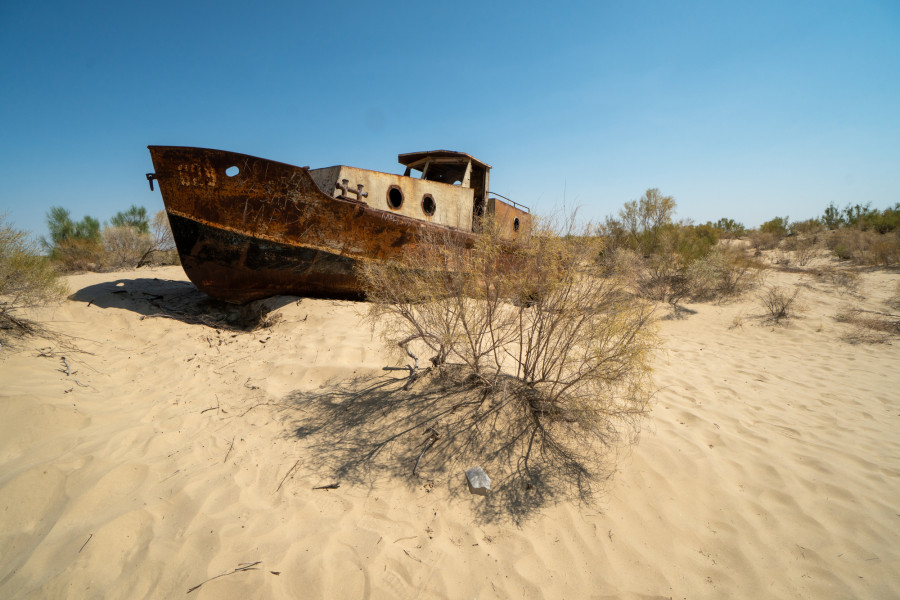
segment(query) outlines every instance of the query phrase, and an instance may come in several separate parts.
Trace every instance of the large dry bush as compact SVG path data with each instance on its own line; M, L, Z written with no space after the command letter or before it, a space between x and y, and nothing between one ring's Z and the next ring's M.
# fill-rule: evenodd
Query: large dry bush
M651 189L640 200L627 203L619 213L619 219L608 217L599 230L605 244L597 257L607 272L624 275L631 280L633 289L643 297L671 304L676 314L683 300L709 300L738 295L755 284L760 268L758 264L746 258L741 250L719 245L719 237L726 230L732 234L744 227L730 220L724 219L715 224L695 225L689 221L673 222L672 217L676 207L674 199L660 194L659 190Z
M759 285L761 281L764 267L757 261L747 256L743 249L723 245L719 245L701 259L694 262L689 269L689 276L693 283L693 300L724 300L738 297Z
M783 250L792 253L792 257L784 256L780 262L788 264L792 261L801 266L807 266L812 259L818 254L820 247L820 242L818 234L814 232L805 232L807 233L793 235L785 239L782 245ZM801 225L796 223L791 226ZM810 220L814 222L818 221Z
M152 246L149 235L140 233L136 228L126 225L121 226L107 227L102 231L106 266L113 269L130 268L137 266Z
M89 271L101 271L106 263L106 254L104 245L101 240L70 238L57 243L52 252L51 258L62 272Z
M46 257L40 255L36 244L30 241L26 233L16 229L7 223L4 217L0 214L0 337L11 330L28 330L32 326L18 314L24 309L45 305L61 298L65 290L52 266Z
M104 262L107 268L138 268L151 263L171 264L174 251L174 242L165 211L159 211L151 222L141 221L142 228L123 220L129 213L119 213L117 222L125 222L126 224L104 228L102 232L105 252ZM135 211L137 207L132 207L131 212Z
M838 258L862 265L868 265L891 266L900 264L900 235L895 231L880 233L852 228L846 228L832 232L826 243Z
M748 234L748 239L751 249L752 247L756 256L761 255L762 251L769 250L776 248L780 240L773 233L764 231L754 230Z
M736 297L758 285L763 266L749 257L739 248L717 244L715 238L707 237L702 227L696 227L680 224L672 226L662 237L658 252L643 258L637 270L637 288L643 296L659 301L669 302L677 312L679 303L688 299L696 301L721 300Z
M395 262L367 264L361 271L372 306L371 315L377 321L389 316L388 339L415 355L415 347L430 349L432 363L440 368L455 363L469 379L497 401L511 401L527 413L543 448L577 453L590 437L611 444L627 432L635 432L640 419L647 413L651 391L650 360L655 343L651 306L628 293L622 280L615 273L603 272L597 260L603 241L582 231L576 236L572 228L536 227L530 239L510 244L500 239L497 228L488 222L472 247L461 246L448 236L433 236L421 240L416 249Z

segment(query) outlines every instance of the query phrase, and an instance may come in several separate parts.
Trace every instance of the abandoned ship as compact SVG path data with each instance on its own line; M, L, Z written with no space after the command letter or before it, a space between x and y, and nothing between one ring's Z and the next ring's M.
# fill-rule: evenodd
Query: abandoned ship
M530 234L531 216L527 208L488 191L491 166L465 153L443 150L402 154L397 159L405 168L404 176L339 165L315 170L228 151L189 147L149 146L155 172L146 174L152 191L154 181L158 182L183 268L191 281L210 297L238 304L279 294L341 298L362 298L362 288L355 269L359 261L386 260L416 246L427 232L442 232L450 243L472 245L482 216L492 215L503 237L511 241Z

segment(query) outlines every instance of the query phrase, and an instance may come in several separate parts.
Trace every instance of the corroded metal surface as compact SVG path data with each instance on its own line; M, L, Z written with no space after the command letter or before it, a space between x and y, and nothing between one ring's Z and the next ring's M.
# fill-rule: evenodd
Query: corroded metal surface
M230 302L241 303L277 294L288 294L359 298L362 290L354 269L359 261L391 259L405 248L413 250L429 232L441 234L448 243L470 245L475 241L472 233L435 224L371 206L362 201L325 194L310 175L309 169L236 153L198 148L149 146L156 174L184 269L193 283L208 295Z

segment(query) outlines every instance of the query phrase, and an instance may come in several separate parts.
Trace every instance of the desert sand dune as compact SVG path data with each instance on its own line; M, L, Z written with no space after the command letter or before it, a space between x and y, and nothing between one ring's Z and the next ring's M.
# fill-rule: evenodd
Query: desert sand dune
M755 292L727 304L691 304L682 317L659 320L663 345L653 364L658 391L639 443L617 455L616 471L586 503L562 491L540 499L501 488L486 497L468 493L459 456L426 453L417 476L411 473L424 439L419 431L387 445L368 462L361 459L370 437L399 429L393 402L402 410L432 410L437 396L398 393L404 372L382 369L404 364L404 357L385 348L377 331L364 322L365 304L292 298L272 299L274 321L250 333L228 328L226 311L207 305L176 267L70 277L71 299L33 315L64 336L64 340L25 339L0 354L0 598L33 598L897 598L900 594L900 348L896 338L861 344L858 330L833 318L847 304L884 312L900 276L883 270L865 273L856 292L808 274L772 272L767 283L799 289L803 312L782 324L766 322ZM337 482L338 489L312 489Z

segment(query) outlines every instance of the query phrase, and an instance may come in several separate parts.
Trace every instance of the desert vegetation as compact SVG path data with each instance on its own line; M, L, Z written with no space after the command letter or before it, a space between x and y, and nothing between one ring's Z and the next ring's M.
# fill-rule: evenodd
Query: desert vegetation
M529 239L510 245L500 239L497 229L487 222L472 249L450 244L438 237L424 239L415 251L404 254L400 260L384 263L368 263L362 270L374 322L389 316L396 325L388 328L387 339L405 350L416 362L410 373L411 382L428 370L472 388L475 404L491 411L508 411L508 427L528 429L527 435L507 430L507 438L525 440L521 455L525 458L523 476L530 477L527 457L536 451L542 456L563 457L580 482L590 480L591 461L581 460L597 444L614 446L636 434L651 397L650 360L656 341L652 324L653 306L630 293L627 282L618 273L609 273L597 259L605 243L588 228L577 230L571 222L562 227L537 226ZM420 371L419 354L428 351L431 366Z
M47 214L49 237L42 240L42 245L55 265L63 271L93 270L98 271L140 267L153 262L160 264L175 264L177 260L174 243L165 212L161 210L150 219L145 208L132 205L128 210L118 212L102 228L98 220L88 215L77 221L73 220L69 211L62 207L52 207Z
M895 266L900 264L900 202L883 210L875 209L868 205L851 204L842 209L830 204L824 211L822 216L801 221L790 222L787 217L772 219L748 234L751 244L757 252L768 249L778 249L780 253L778 262L783 265L807 266L814 257L831 255L850 265L861 266Z
M768 319L776 323L795 315L799 307L797 300L799 293L799 289L795 289L791 291L779 286L769 286L760 296L760 301L765 310Z
M657 189L649 189L640 199L626 203L616 217L609 216L599 230L603 245L599 260L607 266L607 272L617 272L631 280L633 289L641 296L651 300L668 302L678 314L680 303L686 300L719 300L738 296L757 285L762 266L737 247L720 242L720 238L733 238L745 232L744 225L724 218L713 224L695 225L689 221L675 221L676 201L670 196L665 196Z
M7 222L5 216L0 215L0 338L5 338L14 333L20 333L32 330L35 325L21 315L21 311L41 306L61 299L65 290L49 260L39 253L38 245L30 240L27 233L17 229Z

